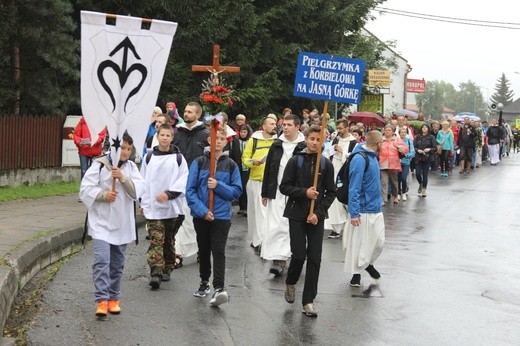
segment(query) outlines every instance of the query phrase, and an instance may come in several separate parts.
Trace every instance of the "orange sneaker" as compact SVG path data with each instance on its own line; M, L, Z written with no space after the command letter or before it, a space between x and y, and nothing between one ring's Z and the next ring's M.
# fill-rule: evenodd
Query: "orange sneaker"
M109 300L108 303L108 312L110 312L112 314L119 314L121 313L121 309L119 304L119 300Z
M98 302L97 303L97 307L95 315L98 316L107 316L108 310L108 302L106 301L100 301Z

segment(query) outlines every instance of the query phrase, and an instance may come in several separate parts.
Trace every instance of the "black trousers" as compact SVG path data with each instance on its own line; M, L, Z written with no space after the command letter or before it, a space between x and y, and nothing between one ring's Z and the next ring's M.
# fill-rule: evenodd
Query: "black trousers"
M298 282L305 260L307 260L304 288L302 298L302 304L305 305L313 302L317 294L319 274L321 262L322 246L324 231L324 221L320 220L315 226L304 221L298 221L289 219L290 241L292 256L286 280L286 284L294 285Z
M246 171L241 171L241 180L243 189L243 193L239 199L239 210L247 210L247 195L246 188L247 182L249 179L250 170Z
M193 219L194 226L197 236L197 242L199 250L199 273L202 281L209 281L211 274L211 254L213 257L213 286L215 289L220 288L224 288L225 274L225 249L228 235L231 224L230 220L220 220L208 221L198 218Z

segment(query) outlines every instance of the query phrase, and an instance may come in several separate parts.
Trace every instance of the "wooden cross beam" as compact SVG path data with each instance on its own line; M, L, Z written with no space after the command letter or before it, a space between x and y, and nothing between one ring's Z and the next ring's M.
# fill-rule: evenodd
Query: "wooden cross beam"
M220 66L220 46L216 44L213 47L213 63L211 66L197 65L192 65L192 72L208 72L212 74L213 82L215 85L219 84L219 75L224 72L231 73L236 73L240 72L240 67L232 66Z

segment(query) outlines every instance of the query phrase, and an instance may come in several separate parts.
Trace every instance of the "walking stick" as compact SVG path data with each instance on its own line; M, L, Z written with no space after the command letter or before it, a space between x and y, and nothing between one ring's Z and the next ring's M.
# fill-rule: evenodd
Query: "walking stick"
M314 174L313 185L314 188L317 188L320 168L321 157L323 145L326 126L327 122L326 115L328 111L328 101L324 101L324 108L322 116L322 120L321 127L320 136L322 143L318 147L316 166ZM315 203L316 200L312 199L310 204L310 208L309 215L310 216L314 213Z

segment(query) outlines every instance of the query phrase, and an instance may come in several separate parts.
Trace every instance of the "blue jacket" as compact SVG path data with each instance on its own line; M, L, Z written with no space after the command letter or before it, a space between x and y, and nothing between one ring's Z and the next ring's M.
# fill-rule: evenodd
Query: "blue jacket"
M403 140L406 145L408 146L409 150L405 157L401 159L401 165L410 165L410 161L415 157L415 151L413 142L414 141L407 137L406 136Z
M377 153L366 149L364 145L358 145L353 151L353 153L363 151L365 152L369 160L369 166L365 173L365 159L360 155L354 156L350 164L349 177L348 211L351 218L356 218L360 217L360 213L378 213L382 212L382 203L381 182L379 161Z
M232 215L232 207L231 202L235 199L239 199L242 194L242 188L240 172L236 163L224 154L217 160L215 178L218 182L214 192L214 207L213 214L215 220L230 220ZM191 210L191 215L196 218L204 219L208 211L209 190L207 184L208 184L210 160L208 151L204 155L199 157L192 162L189 171L186 189L186 197L188 205Z

